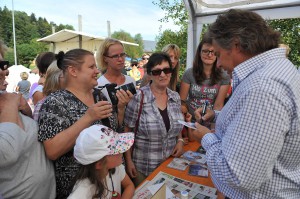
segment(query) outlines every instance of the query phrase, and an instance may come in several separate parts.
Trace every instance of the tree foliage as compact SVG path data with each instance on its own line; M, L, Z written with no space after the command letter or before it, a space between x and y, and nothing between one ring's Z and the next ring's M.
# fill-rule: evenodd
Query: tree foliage
M141 34L138 34L133 37L130 34L130 33L123 31L125 30L119 30L121 31L116 31L110 36L113 38L124 41L129 42L135 43L139 44L139 46L125 45L125 50L128 56L135 59L141 57L143 52L143 40Z
M14 11L15 27L16 42L17 56L18 64L22 64L28 66L31 61L40 53L48 50L48 44L38 42L35 40L52 34L52 26L54 26L57 31L64 29L74 30L73 26L69 25L65 25L61 24L57 25L53 22L48 22L45 18L39 17L37 18L34 13L28 15L24 12L18 11ZM12 13L6 6L3 8L0 7L0 38L9 48L5 58L11 62L9 63L14 63L14 55L13 48L14 46L13 37Z
M275 29L281 32L282 39L282 43L287 44L290 48L291 50L288 57L295 65L299 67L300 65L300 18L296 18L292 19L284 19L272 20L268 21L269 25L273 27Z

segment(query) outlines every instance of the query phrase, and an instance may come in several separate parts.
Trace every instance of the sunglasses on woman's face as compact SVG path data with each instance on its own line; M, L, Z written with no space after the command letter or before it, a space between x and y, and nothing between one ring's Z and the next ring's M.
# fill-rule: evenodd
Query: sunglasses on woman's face
M164 74L168 74L172 73L173 69L172 71L172 68L166 68L162 69L152 70L151 73L153 76L157 76L161 75L162 72L164 72Z

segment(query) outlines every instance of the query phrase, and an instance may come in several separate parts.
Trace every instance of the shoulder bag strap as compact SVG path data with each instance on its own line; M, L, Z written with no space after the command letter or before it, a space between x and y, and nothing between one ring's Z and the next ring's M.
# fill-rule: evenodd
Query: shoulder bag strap
M141 99L139 109L138 115L135 126L134 135L136 134L138 129L140 117L142 110L143 104L144 94L142 90L140 90L141 92Z

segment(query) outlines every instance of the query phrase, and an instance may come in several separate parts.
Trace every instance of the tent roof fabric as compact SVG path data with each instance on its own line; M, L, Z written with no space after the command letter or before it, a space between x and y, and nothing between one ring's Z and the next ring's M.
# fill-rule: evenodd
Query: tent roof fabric
M63 42L79 42L80 40L80 35L81 37L83 42L85 41L94 40L98 40L100 41L105 40L105 37L96 36L89 34L83 32L64 29L43 38L37 40L37 41L42 42L54 43ZM120 41L124 44L138 46L138 44L130 42L122 41Z
M238 9L258 10L265 9L270 9L286 7L291 7L296 5L300 6L300 1L298 0L188 0L190 5L193 5L193 8L195 12L195 16L206 16L214 14L219 14L225 11L225 10L233 8Z

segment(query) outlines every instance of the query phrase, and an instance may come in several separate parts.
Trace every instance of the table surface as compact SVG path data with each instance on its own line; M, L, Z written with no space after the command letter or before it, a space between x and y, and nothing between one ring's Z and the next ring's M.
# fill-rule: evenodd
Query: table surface
M198 184L206 185L207 186L214 187L214 185L210 177L210 173L208 177L206 177L192 176L188 174L188 167L183 171L177 170L172 168L168 168L167 166L173 159L173 157L170 157L165 161L149 175L149 176L145 179L150 181L161 171L172 175ZM184 151L195 151L200 147L200 143L196 141L192 141L194 142L189 142L188 144L184 146ZM218 193L218 199L220 199L224 198L222 194L219 191Z

